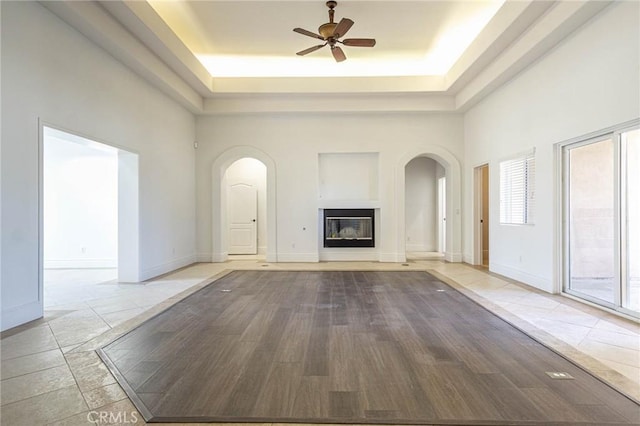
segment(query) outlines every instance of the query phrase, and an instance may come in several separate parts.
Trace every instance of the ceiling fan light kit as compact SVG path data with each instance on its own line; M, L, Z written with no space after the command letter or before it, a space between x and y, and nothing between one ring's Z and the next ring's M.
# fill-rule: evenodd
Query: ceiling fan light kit
M357 38L338 40L347 33L354 23L351 19L343 18L337 23L334 22L334 10L337 5L337 1L327 1L326 4L329 9L329 22L321 25L318 29L319 34L300 28L294 28L293 31L303 35L321 40L326 43L317 45L295 53L300 56L306 55L328 45L330 46L332 54L337 63L346 60L346 56L341 48L337 44L342 44L346 46L359 47L373 47L376 43L376 39L364 38Z

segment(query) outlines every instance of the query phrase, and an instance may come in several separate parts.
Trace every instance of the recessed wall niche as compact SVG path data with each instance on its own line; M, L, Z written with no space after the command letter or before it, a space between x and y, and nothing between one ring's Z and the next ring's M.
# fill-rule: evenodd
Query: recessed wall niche
M325 202L332 200L371 201L378 200L379 176L379 153L320 153L318 158L319 168L319 198Z

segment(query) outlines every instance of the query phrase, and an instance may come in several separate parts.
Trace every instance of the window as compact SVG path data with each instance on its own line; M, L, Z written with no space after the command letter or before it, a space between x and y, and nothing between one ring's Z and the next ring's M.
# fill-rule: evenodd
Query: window
M535 195L534 176L535 178L535 149L527 153L500 163L500 224L532 224L534 207Z

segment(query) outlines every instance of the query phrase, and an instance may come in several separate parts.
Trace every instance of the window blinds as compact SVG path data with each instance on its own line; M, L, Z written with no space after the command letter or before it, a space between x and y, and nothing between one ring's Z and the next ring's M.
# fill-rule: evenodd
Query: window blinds
M515 158L500 162L500 223L507 224L529 224L533 223L533 218L535 198L535 150Z

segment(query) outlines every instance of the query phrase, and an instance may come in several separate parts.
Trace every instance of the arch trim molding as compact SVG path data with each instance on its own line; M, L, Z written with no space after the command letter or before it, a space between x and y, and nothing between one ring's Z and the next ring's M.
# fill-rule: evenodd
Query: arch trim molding
M461 196L462 191L461 168L460 163L454 155L443 147L432 145L426 145L407 152L400 158L396 166L395 187L396 197L395 210L397 221L396 262L406 262L406 234L405 211L405 167L412 159L420 157L427 157L436 160L445 168L446 186L446 243L445 260L452 262L462 262L462 243Z
M225 173L229 166L236 161L243 158L253 158L260 161L266 166L267 174L267 239L266 262L277 262L276 197L276 168L275 163L269 155L257 148L247 145L233 147L223 152L213 161L211 170L212 186L212 204L211 208L212 232L212 251L211 262L225 262L228 258L228 254L226 218L226 193L223 189L225 184Z

